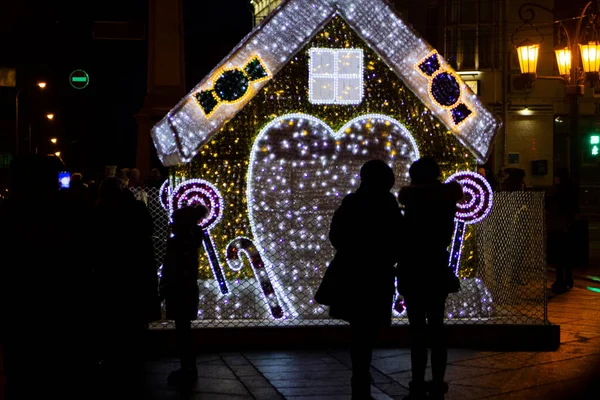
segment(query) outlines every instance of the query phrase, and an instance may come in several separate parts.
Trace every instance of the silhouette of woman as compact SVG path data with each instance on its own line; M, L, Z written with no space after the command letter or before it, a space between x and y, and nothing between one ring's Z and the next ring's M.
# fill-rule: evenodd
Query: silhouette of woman
M425 157L413 163L410 169L411 186L403 188L399 194L399 202L405 206L405 227L408 233L405 239L406 248L410 249L406 260L398 262L398 291L404 296L410 327L412 379L410 383L410 394L406 399L425 399L428 391L430 398L443 399L448 387L444 380L447 358L447 351L443 327L445 303L448 294L447 285L447 271L449 260L448 248L452 239L457 202L463 197L461 186L457 183L442 184L438 179L441 174L439 166L433 158ZM431 358L433 381L426 385L425 380L425 372L428 357L426 337L430 337L432 352Z
M345 197L332 220L329 236L333 247L337 250L334 260L329 268L339 268L337 290L331 301L330 316L350 322L352 337L351 351L352 367L352 398L356 400L361 399L370 399L370 367L374 342L380 328L390 325L394 286L394 277L397 249L402 218L398 203L390 192L395 180L392 169L381 160L370 160L360 170L361 184L357 191Z

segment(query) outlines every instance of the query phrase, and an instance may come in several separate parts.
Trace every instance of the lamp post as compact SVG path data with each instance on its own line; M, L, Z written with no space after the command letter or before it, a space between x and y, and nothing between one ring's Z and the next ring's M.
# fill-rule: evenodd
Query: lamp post
M17 89L17 92L15 98L15 111L16 115L15 130L15 155L17 155L19 151L19 96L23 91L23 89ZM47 84L45 81L40 81L35 84L42 90L46 89Z
M570 132L570 171L572 180L578 194L582 156L579 129L579 101L584 93L584 85L586 80L593 84L598 81L598 73L600 69L600 42L597 37L596 16L592 10L592 3L590 0L584 7L579 15L571 19L576 22L574 30L554 18L555 24L559 24L559 34L564 34L566 41L566 45L558 45L554 50L560 76L539 76L536 71L539 53L540 43L533 43L527 39L515 44L515 36L521 27L528 26L535 29L533 22L535 15L534 7L543 10L555 15L554 10L535 3L525 3L519 9L519 18L524 22L512 38L519 59L520 69L528 87L537 79L549 79L562 81L566 86L566 94L569 104ZM587 20L592 29L592 38L587 37L587 30L582 30L583 20Z

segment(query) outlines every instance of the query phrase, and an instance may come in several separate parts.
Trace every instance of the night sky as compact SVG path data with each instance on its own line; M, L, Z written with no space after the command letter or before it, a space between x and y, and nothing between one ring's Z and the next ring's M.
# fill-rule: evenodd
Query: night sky
M18 87L26 89L20 96L20 126L25 127L31 122L34 136L59 136L60 147L69 168L92 175L106 164L117 164L122 167L134 167L137 130L134 114L142 108L146 91L147 71L147 41L98 40L93 38L94 21L128 21L148 25L148 0L109 0L86 2L68 0L52 1L29 0L20 2L3 2L0 17L0 32L1 38L0 67L16 67ZM184 0L184 18L187 91L196 85L251 30L251 10L248 0L223 0L214 2L202 0ZM0 152L12 152L14 145L14 88L0 88ZM85 90L75 90L69 86L69 74L76 69L84 69L90 75L90 84ZM42 93L37 90L34 83L41 78L48 82L48 89ZM47 112L53 112L57 118L51 124L42 117Z

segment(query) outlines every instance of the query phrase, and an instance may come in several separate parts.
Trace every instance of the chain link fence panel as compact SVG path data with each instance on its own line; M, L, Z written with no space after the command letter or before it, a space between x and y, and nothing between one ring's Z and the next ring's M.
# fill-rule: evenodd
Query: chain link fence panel
M448 324L543 324L547 322L546 275L544 217L544 194L540 192L500 192L495 194L494 205L489 217L474 226L471 237L464 245L472 247L468 278L461 279L461 291L449 295L446 310ZM313 297L327 265L334 254L326 238L319 238L315 244L313 228L322 233L328 231L329 221L322 220L317 227L308 227L307 232L298 232L298 247L303 246L302 257L292 259L281 251L277 244L262 250L249 238L237 238L224 249L214 248L220 268L224 271L242 271L245 267L251 271L233 280L227 279L228 294L223 294L217 280L199 273L200 307L195 327L218 327L305 326L342 325L346 323L329 318L327 308L314 303ZM137 198L145 201L154 222L154 254L159 274L166 251L166 242L169 235L169 212L158 188L131 189ZM291 266L289 272L293 277L293 285L282 286L282 282L288 282L272 275L264 253L272 260ZM403 307L402 298L398 296L394 302L392 325L407 324L406 312ZM155 329L174 328L172 321L162 320L151 325ZM298 212L299 217L311 212L310 208L301 207ZM298 304L311 305L299 310Z

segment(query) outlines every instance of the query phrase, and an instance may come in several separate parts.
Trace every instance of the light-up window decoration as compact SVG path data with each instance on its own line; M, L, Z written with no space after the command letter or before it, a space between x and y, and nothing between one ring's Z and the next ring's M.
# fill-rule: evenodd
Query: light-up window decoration
M454 71L447 67L443 66L437 52L435 50L418 63L415 67L420 73L428 79L428 90L430 98L438 107L446 109L452 121L456 126L460 126L465 120L474 115L473 111L463 102L463 91L461 85L461 79Z
M309 73L309 101L314 104L359 104L363 101L364 89L363 85L364 79L364 55L362 49L344 49L312 48L310 52Z
M197 101L207 118L210 118L217 109L221 103L233 104L243 101L251 92L250 88L251 84L261 82L270 78L269 72L258 55L254 55L248 63L241 68L228 69L224 69L217 73L217 78L212 89L199 92L195 96Z
M328 318L326 310L312 300L321 278L334 253L327 237L332 217L345 195L357 189L360 183L359 169L367 161L375 158L384 160L392 167L396 175L396 189L409 184L408 167L420 157L417 144L408 130L397 121L384 115L370 114L353 119L336 132L322 120L306 114L291 114L274 119L260 132L253 145L249 167L247 183L248 212L254 243L260 254L277 295L283 303L285 314L291 317L306 319Z

